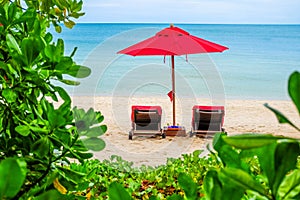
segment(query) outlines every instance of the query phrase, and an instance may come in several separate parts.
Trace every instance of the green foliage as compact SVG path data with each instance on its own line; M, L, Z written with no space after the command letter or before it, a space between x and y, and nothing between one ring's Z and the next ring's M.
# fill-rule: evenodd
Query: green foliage
M237 199L247 198L274 199L278 200L285 199L299 199L300 195L299 168L298 161L300 154L300 145L299 140L283 137L277 137L270 135L246 134L227 137L224 133L214 137L214 148L217 153L213 153L222 161L223 167L220 169L215 169L208 172L204 181L205 183L204 187L208 199L218 199L222 193L222 199ZM289 79L288 86L289 94L300 114L300 98L299 94L300 82L300 72L293 72ZM300 129L279 111L265 104L267 108L274 112L280 123L287 123L299 131ZM255 169L246 162L250 160L258 162L259 170Z
M146 166L134 167L132 162L125 161L119 156L113 156L108 160L98 161L100 160L90 160L86 161L82 164L71 164L70 169L89 175L81 180L86 180L80 184L85 185L89 187L87 187L75 190L70 196L80 192L85 195L89 193L92 199L105 199L108 197L111 199L119 199L125 195L125 191L131 199L200 199L204 195L203 186L203 179L208 169L218 167L219 163L212 157L200 157L201 151L196 151L191 154L185 154L179 159L170 158L165 165L154 167Z
M57 80L70 85L78 85L79 82L65 79L65 77L86 78L92 71L87 67L76 64L72 57L77 49L69 56L65 55L64 48L64 41L60 38L55 42L51 33L46 30L52 23L58 32L62 31L60 25L61 21L70 29L75 23L70 19L79 17L84 14L81 13L82 1L72 0L65 1L57 0L17 1L2 1L0 8L0 113L0 175L1 179L0 188L0 198L13 199L30 199L34 197L41 199L59 199L59 192L64 194L77 188L79 184L83 182L89 174L79 172L68 167L71 159L81 162L92 157L90 149L95 151L102 150L106 145L99 137L107 130L106 126L101 124L104 118L101 113L91 109L86 112L82 109L71 108L71 98L64 89L53 84L51 80ZM61 99L58 105L53 104ZM84 124L84 130L79 124ZM25 5L26 9L20 8Z
M108 197L111 199L118 199L127 192L126 198L141 199L177 199L181 200L186 199L276 199L273 195L273 190L277 190L278 199L283 199L282 196L297 198L299 194L299 172L296 155L299 150L299 143L294 139L290 139L265 135L245 135L253 144L255 140L259 143L267 138L271 138L273 142L269 143L261 142L261 145L249 148L245 148L245 144L240 144L242 136L235 136L217 135L214 142L218 147L224 151L230 147L232 151L228 151L229 157L237 157L229 155L235 152L240 159L237 165L232 163L236 160L227 158L225 162L219 154L213 152L206 157L200 157L201 151L196 151L192 154L185 154L179 159L170 158L165 165L154 167L144 166L134 167L132 162L125 161L120 156L112 156L110 160L98 161L100 160L93 160L85 161L83 165L73 164L69 165L71 169L89 175L84 177L86 187L80 189L74 190L73 197L78 197L74 193L90 194L91 199L105 199ZM267 158L273 153L273 161ZM283 157L283 152L287 152L286 157ZM284 151L285 148L291 149L288 151ZM238 149L239 145L244 149ZM228 148L221 148L225 146L226 144Z
M279 189L278 190L278 195L284 199L299 199L300 195L299 193L300 189L300 169L297 169L288 174L287 175L282 182Z
M221 192L223 197L227 199L241 199L244 195L251 196L254 194L268 199L284 199L283 197L289 193L289 189L284 191L281 185L287 184L285 177L293 171L298 171L297 166L297 159L300 153L299 141L295 139L289 138L278 137L267 135L251 134L253 135L245 135L229 136L223 135L217 139L222 141L222 145L215 148L219 156L223 163L223 167L209 172L207 177L205 177L205 185L207 196L211 197L215 195L216 191ZM251 169L251 165L247 164L247 160L256 160L257 158L262 174L256 174L255 170ZM297 190L297 185L292 184L292 193L296 195L300 194L299 187ZM238 156L239 160L234 161L226 158L229 156ZM232 196L228 191L232 191L234 188L239 195ZM295 179L294 184L298 183ZM231 164L235 161L235 165Z
M24 1L26 4L28 10L32 10L37 11L36 13L49 24L49 22L53 24L57 32L61 32L62 29L59 23L63 22L66 27L71 28L76 24L71 18L77 19L85 14L81 11L83 3L82 1L72 0L65 1L59 0L39 0L37 1ZM21 8L23 4L19 3L22 1L14 1L14 7L11 7L9 13L6 18L1 19L1 23L4 25L9 24L13 21L13 17L17 14L16 7ZM28 20L32 17L32 13L27 13L25 12L20 20ZM10 2L8 1L3 1L2 5L6 5Z

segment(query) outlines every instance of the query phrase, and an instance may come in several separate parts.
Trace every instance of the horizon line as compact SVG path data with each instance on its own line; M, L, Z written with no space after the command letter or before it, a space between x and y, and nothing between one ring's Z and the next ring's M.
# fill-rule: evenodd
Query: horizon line
M300 25L300 23L202 23L196 22L198 23L188 22L169 23L167 22L76 22L76 24L169 24L179 24L184 25L182 24L199 25Z

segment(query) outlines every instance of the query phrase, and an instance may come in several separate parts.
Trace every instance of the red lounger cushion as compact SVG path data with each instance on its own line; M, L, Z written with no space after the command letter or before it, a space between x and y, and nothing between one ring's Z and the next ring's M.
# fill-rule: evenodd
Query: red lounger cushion
M131 120L134 121L134 111L137 110L151 111L151 110L155 111L154 110L158 112L159 115L162 115L162 108L159 106L147 106L133 105L132 108L131 116Z
M223 111L223 117L221 125L223 126L224 122L224 117L225 113L224 110L224 106L206 106L198 105L194 105L192 109L193 111L192 122L192 126L194 122L194 111L198 109L204 111L215 111L219 110Z

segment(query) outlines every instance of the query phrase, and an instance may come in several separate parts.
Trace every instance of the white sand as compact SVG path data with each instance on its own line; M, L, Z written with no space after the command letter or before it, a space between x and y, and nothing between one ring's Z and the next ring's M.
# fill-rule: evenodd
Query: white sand
M108 130L106 134L102 136L106 143L106 147L103 151L95 153L95 157L101 160L107 159L112 155L120 155L124 160L131 161L137 166L144 164L154 166L166 163L167 158L172 157L178 157L182 154L190 153L196 150L201 149L206 151L206 145L210 143L212 139L193 137L167 137L166 139L149 137L134 136L133 140L128 140L128 133L131 128L131 123L130 118L132 105L159 105L163 108L162 119L162 127L172 123L172 105L168 98L159 98L155 97L139 98L111 97L73 97L73 105L86 109L91 107L103 114L105 118L103 123L108 126ZM290 137L300 138L300 133L293 128L286 124L279 124L274 114L262 105L266 102L273 107L278 109L297 125L300 126L299 117L295 107L291 101L275 101L237 100L226 100L225 102L220 101L219 105L225 105L225 119L224 128L229 135L245 133L268 133L276 135L282 135ZM176 108L177 123L186 127L188 132L191 128L192 109L193 105L211 105L212 103L208 100L177 99Z

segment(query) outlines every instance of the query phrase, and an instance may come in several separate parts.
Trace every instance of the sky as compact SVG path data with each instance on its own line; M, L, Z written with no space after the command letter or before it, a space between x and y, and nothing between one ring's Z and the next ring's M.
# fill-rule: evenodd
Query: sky
M182 23L227 24L300 24L300 0L83 0L84 2L83 11L87 14L76 22L96 22L101 23L105 22L144 23Z

